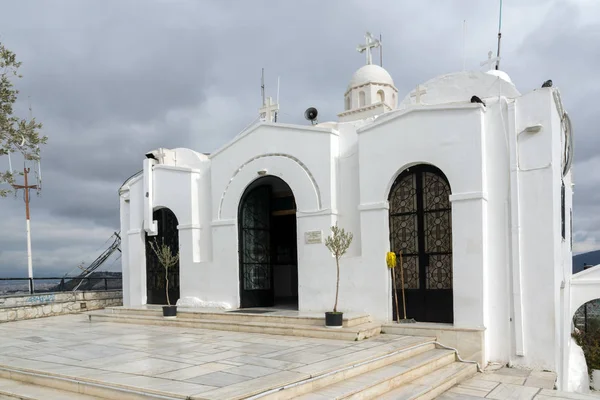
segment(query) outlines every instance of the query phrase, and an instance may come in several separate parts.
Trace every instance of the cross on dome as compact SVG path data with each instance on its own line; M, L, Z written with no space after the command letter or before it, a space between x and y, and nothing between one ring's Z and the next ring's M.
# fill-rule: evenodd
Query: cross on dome
M368 65L372 64L372 59L371 48L376 48L381 46L380 41L372 36L371 32L366 32L365 37L366 41L364 45L358 45L356 50L360 53L366 52L366 64Z
M488 58L487 60L480 63L480 66L483 66L487 64L488 68L488 70L493 70L494 68L494 64L498 62L500 59L500 57L492 57L493 53L494 52L490 51L488 53Z
M265 100L265 104L259 109L259 112L261 120L268 122L273 122L274 115L279 109L279 105L272 102L272 98L268 96Z

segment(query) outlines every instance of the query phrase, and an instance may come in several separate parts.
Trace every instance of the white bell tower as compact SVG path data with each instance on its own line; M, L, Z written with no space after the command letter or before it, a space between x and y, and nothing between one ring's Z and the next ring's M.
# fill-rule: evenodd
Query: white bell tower
M358 45L357 50L360 53L366 52L366 64L354 73L344 95L344 111L338 115L340 121L350 121L362 119L381 114L395 109L398 101L397 96L398 90L394 85L393 80L389 73L380 66L372 64L372 58L371 49L381 47L380 41L367 32L365 36L365 44Z

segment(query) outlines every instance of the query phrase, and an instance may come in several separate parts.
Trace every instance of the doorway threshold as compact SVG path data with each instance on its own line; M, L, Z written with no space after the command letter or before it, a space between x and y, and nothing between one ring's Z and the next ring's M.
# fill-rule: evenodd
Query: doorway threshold
M274 308L272 309L260 309L246 308L242 308L244 309L239 309L228 311L225 312L230 313L234 313L255 314L263 314L270 313L278 311L278 310Z

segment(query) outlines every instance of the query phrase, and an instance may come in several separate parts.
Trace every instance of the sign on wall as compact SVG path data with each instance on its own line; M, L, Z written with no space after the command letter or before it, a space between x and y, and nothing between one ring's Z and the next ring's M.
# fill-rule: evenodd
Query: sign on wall
M305 244L315 244L322 243L322 231L309 231L305 232Z

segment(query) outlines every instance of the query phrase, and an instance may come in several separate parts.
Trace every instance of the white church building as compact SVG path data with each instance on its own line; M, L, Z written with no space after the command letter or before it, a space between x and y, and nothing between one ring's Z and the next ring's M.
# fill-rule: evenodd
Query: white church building
M495 70L491 59L488 72L472 71L449 73L419 84L410 94L399 93L390 73L371 61L370 51L377 43L368 34L365 49L367 62L352 75L340 101L338 120L297 125L273 122L274 106L266 102L261 120L209 155L183 148L150 151L143 161L143 171L127 180L120 189L124 305L165 304L163 271L147 245L157 237L180 251L179 266L171 270L170 300L179 299L178 304L205 304L231 308L283 306L304 311L332 311L335 293L336 263L323 242L334 223L353 233L354 239L341 264L339 311L369 313L374 320L393 321L395 312L391 274L386 265L386 251L402 253L408 318L460 328L484 330L484 360L558 371L560 387L566 383L572 314L581 304L571 303L572 213L572 143L570 122L557 88L547 85L521 94L504 71ZM396 267L396 284L400 289L400 271Z

